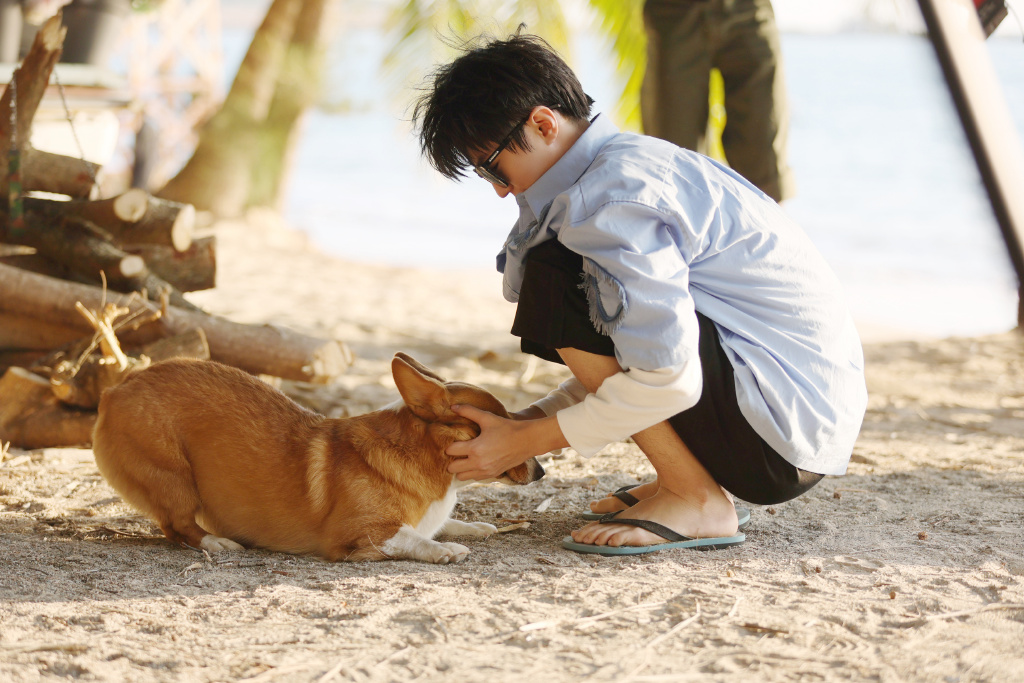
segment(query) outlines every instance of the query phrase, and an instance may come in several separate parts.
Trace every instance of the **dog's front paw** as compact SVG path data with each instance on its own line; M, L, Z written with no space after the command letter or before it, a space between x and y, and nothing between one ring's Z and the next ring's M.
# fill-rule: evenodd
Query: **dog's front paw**
M472 537L486 537L496 533L497 529L494 525L483 522L463 522L459 520L450 519L445 522L440 533L451 536Z
M436 543L432 553L431 562L439 564L446 564L459 562L466 558L470 552L468 548L460 544L452 542Z
M486 537L496 533L497 527L492 524L484 522L472 522L467 525L471 528L465 533L466 536L477 537Z
M244 550L243 546L229 539L215 536L211 534L207 534L201 541L200 545L204 549L210 552L233 551Z

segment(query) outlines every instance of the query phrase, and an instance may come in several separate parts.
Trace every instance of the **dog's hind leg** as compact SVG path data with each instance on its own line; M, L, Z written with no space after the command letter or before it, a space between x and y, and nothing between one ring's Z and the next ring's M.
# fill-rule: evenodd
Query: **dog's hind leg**
M211 534L197 523L196 519L200 502L197 495L176 497L175 505L164 505L159 508L150 507L151 514L169 540L199 550L214 552L230 550L242 550L243 546L229 539Z
M198 550L204 549L210 552L242 549L241 545L231 540L212 535L197 522L196 518L203 505L195 486L191 469L186 458L178 454L171 456L165 453L162 457L139 457L136 449L131 449L131 460L123 459L119 463L132 462L131 467L112 466L116 461L109 457L107 449L102 447L96 449L96 461L105 477L126 501L154 520L169 540ZM115 451L112 455L124 455L127 451Z

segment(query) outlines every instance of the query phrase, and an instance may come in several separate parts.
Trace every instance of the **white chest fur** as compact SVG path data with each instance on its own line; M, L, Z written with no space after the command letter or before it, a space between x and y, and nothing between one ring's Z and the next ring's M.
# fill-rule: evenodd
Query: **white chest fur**
M460 482L453 475L451 483L443 499L431 503L423 517L414 529L425 538L433 538L442 528L448 520L457 501L456 493L458 489L466 485L466 482Z
M439 532L449 534L479 537L485 537L495 532L495 526L481 522L468 523L450 519L451 513L455 505L457 490L473 482L461 482L453 477L452 482L443 498L431 504L417 526L403 525L394 537L385 542L381 549L384 554L394 559L411 559L442 564L461 561L469 554L469 549L460 544L452 542L438 542L431 539Z

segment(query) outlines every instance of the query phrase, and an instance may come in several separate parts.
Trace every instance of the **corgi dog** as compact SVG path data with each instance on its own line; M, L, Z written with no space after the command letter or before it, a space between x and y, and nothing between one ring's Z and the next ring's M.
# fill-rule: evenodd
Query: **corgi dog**
M407 355L398 352L392 361L392 370L401 398L382 410L351 418L331 419L307 410L259 379L233 367L210 361L171 360L155 364L102 394L92 445L99 471L124 500L155 520L170 541L211 552L255 547L295 554L316 554L330 561L409 559L442 564L463 560L470 551L459 543L433 541L435 534L482 537L496 532L494 525L449 519L456 502L456 490L472 482L461 482L446 470L452 458L444 453L453 441L475 438L479 426L449 410L452 404L468 404L507 418L509 414L497 397L471 384L446 381ZM534 458L496 479L509 484L527 484L542 477L545 471Z

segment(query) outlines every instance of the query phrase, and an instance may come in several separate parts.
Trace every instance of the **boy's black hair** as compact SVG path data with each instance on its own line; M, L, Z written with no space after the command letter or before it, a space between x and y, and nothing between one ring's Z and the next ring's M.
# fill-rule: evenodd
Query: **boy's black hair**
M557 110L568 119L580 122L589 120L593 100L584 92L578 78L560 56L540 37L518 33L503 40L491 39L478 46L464 46L462 55L434 71L432 84L415 105L412 119L419 127L421 150L434 168L447 178L456 179L464 175L463 171L475 164L469 153L485 153L514 130L509 147L513 150L530 150L522 124L535 106L546 106Z

